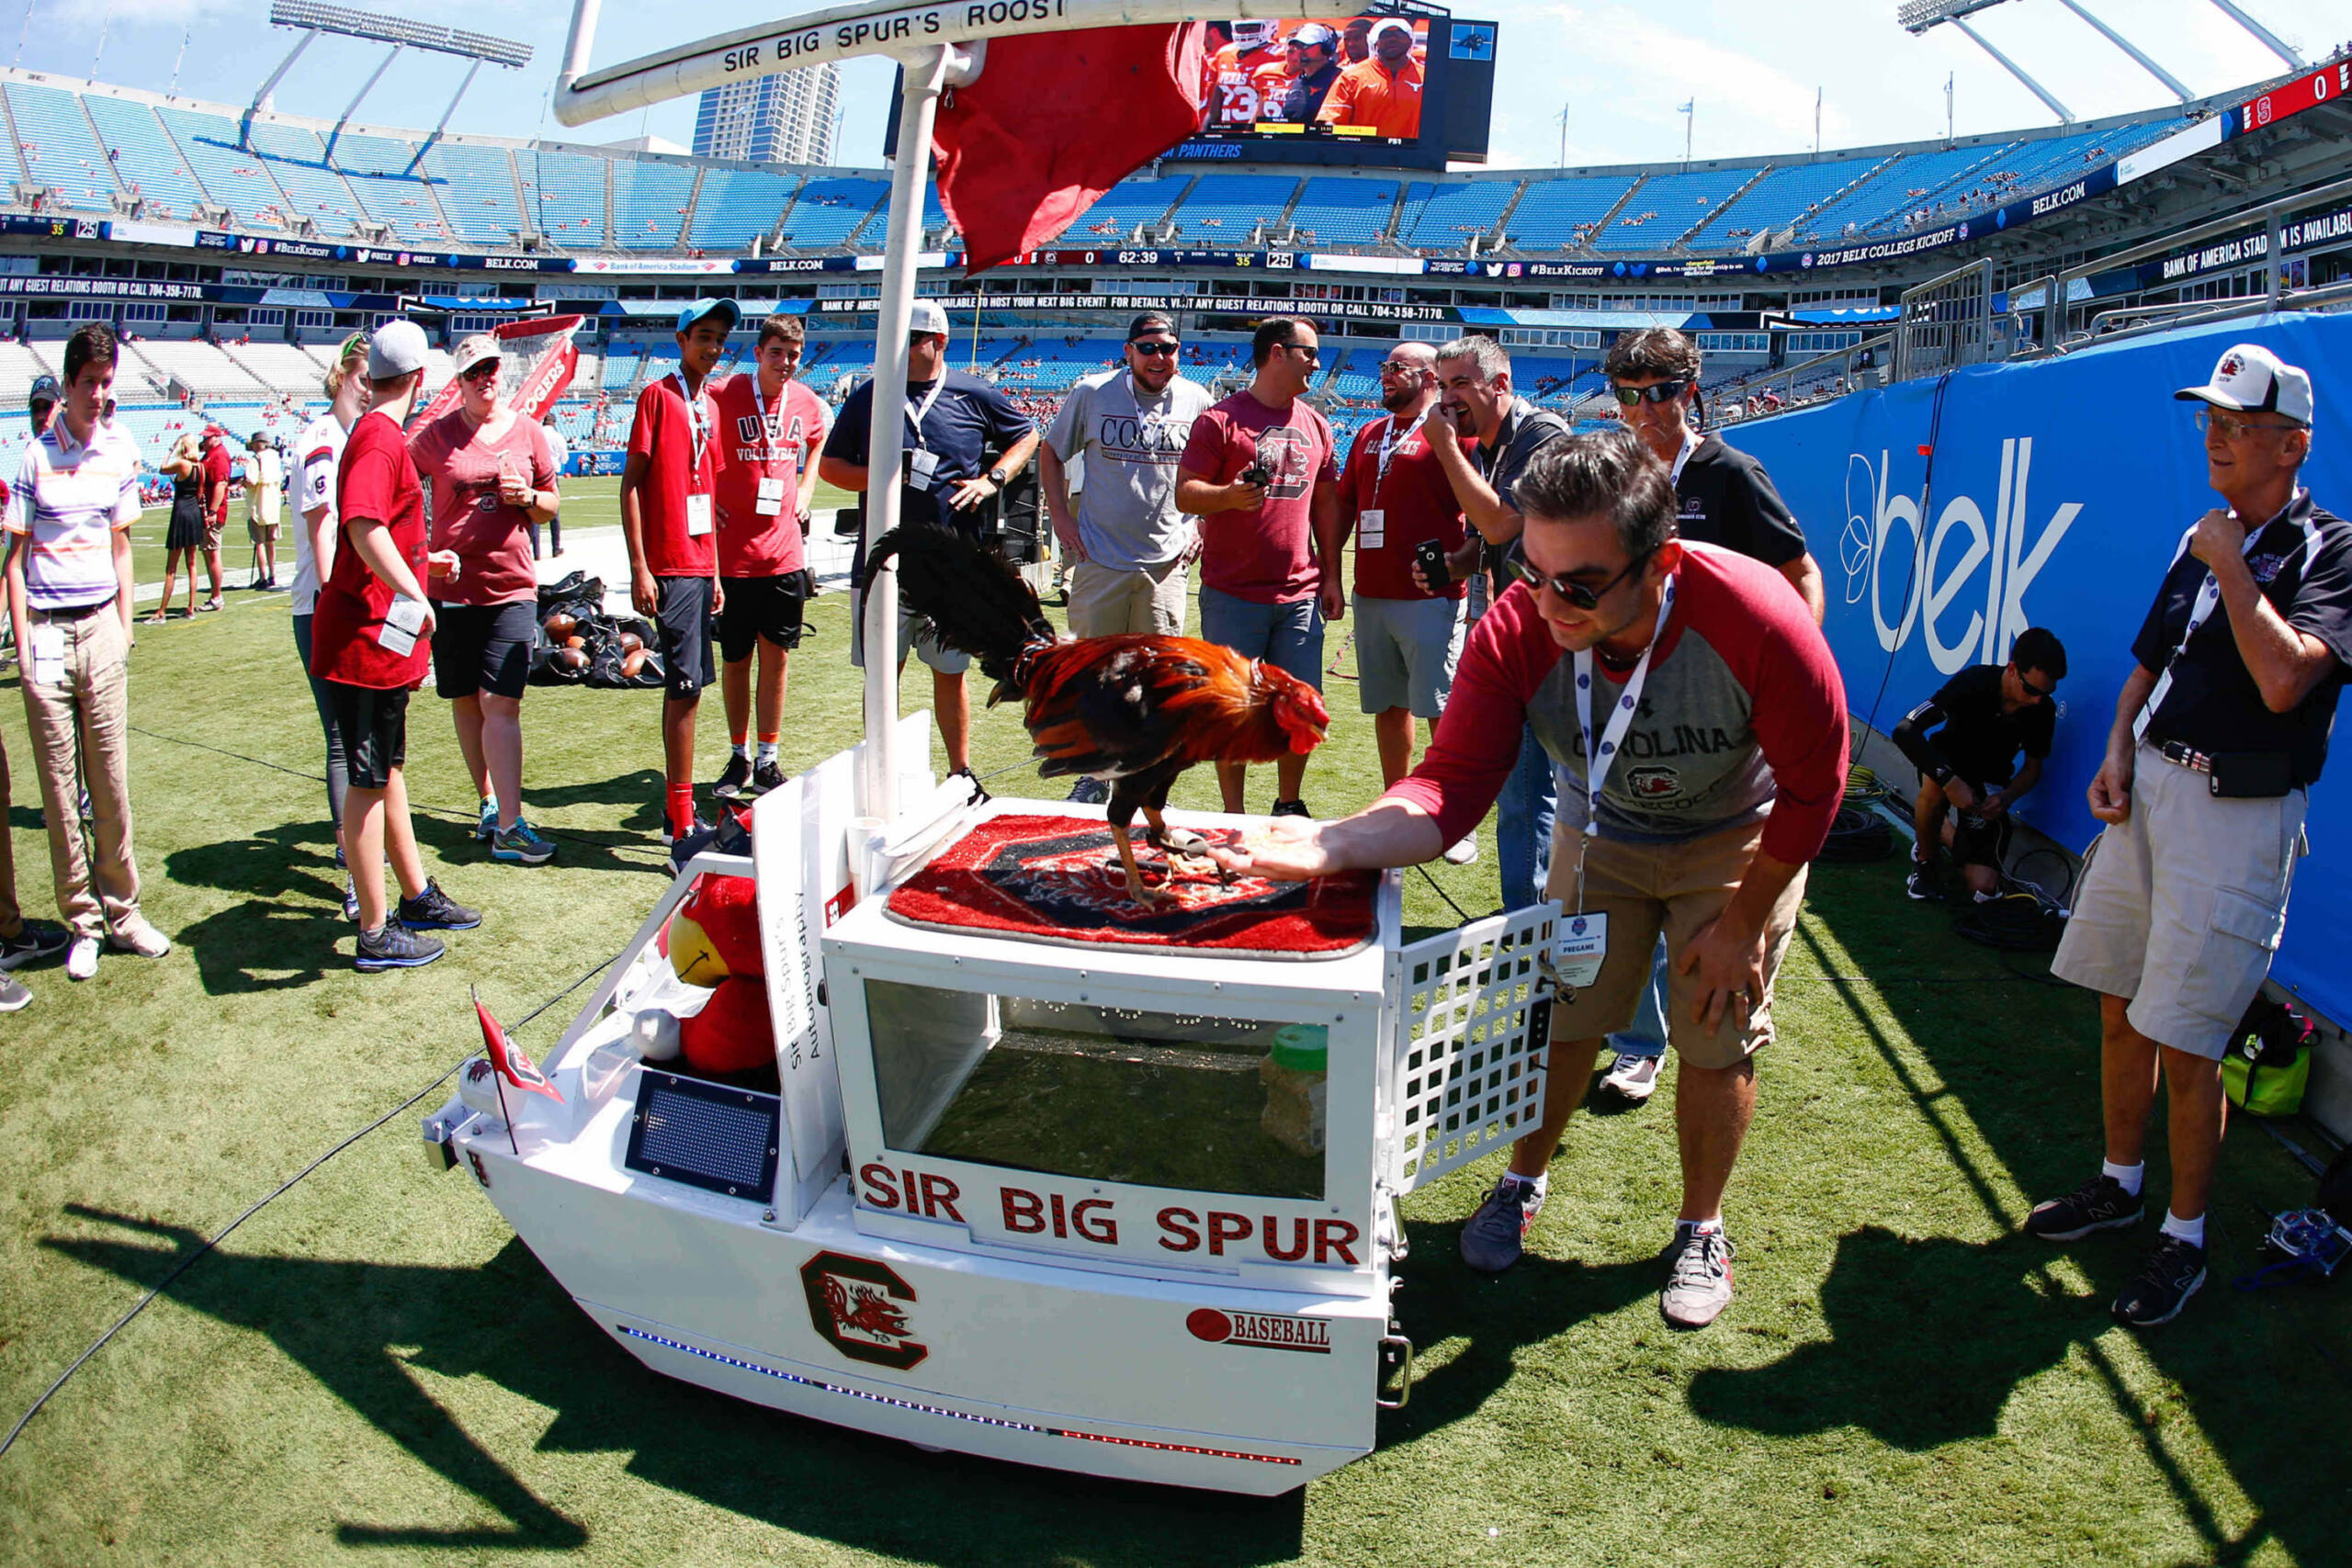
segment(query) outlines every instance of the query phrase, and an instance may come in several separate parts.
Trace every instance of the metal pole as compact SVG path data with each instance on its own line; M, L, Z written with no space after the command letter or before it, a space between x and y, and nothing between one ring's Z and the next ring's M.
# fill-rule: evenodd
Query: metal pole
M244 117L248 124L254 114L271 110L274 90L311 42L320 36L315 28L302 33L288 54L262 85L249 107Z
M2188 86L2105 22L2090 12L2077 0L2060 0L2061 4L2077 16L2157 79L2184 103L2191 102L2196 96Z
M2214 0L2215 5L2291 67L2301 69L2306 64L2298 53L2231 0Z
M2267 306L2273 312L2279 309L2284 270L2282 209L2275 205L2266 209L2266 250L2265 258Z
M2068 108L1980 33L1962 17L1953 17L1949 20L2033 93L2064 123L2073 124L2076 118Z

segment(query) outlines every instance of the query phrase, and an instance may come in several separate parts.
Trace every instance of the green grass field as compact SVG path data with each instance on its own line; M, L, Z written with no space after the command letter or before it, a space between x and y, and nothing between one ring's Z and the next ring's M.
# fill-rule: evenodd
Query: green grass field
M0 1462L0 1559L12 1563L923 1563L1057 1568L1155 1563L2335 1563L2352 1556L2352 1344L2343 1285L2238 1293L2269 1211L2306 1201L2311 1179L2251 1124L2228 1143L2214 1223L2215 1280L2177 1325L2142 1339L2105 1316L2148 1234L2051 1250L2016 1233L2031 1201L2075 1182L2098 1156L2093 1009L2034 963L1957 943L1886 863L1822 868L1782 982L1758 1120L1727 1209L1738 1251L1736 1303L1710 1331L1669 1334L1654 1303L1677 1185L1670 1083L1646 1109L1573 1124L1528 1259L1502 1279L1474 1278L1453 1251L1491 1163L1415 1197L1399 1313L1420 1350L1420 1382L1369 1460L1268 1503L1105 1483L919 1450L772 1413L652 1376L593 1328L465 1179L427 1173L411 1111L352 1145L198 1262L68 1383ZM549 868L494 866L464 832L473 804L436 699L416 703L409 771L429 865L489 919L427 971L356 976L323 817L320 746L279 596L232 594L228 612L143 633L134 658L132 773L146 911L179 945L160 962L109 956L92 983L33 970L34 1006L0 1022L0 1424L14 1417L200 1238L479 1046L467 987L514 1021L616 952L658 892L656 694L537 689L525 705L529 811L562 845ZM847 595L820 598L794 671L785 765L803 769L854 739L857 688L846 665ZM1306 796L1325 816L1362 804L1377 787L1371 733L1343 680ZM0 736L17 762L11 823L24 903L54 913L20 705L0 695ZM1027 750L1015 713L980 720L979 770L1012 767ZM1481 862L1434 878L1474 914L1496 904L1491 836ZM1408 919L1432 928L1456 918L1420 875L1408 880ZM610 518L610 493L574 496L574 527ZM702 747L707 779L723 753L714 697ZM1180 785L1178 805L1214 804L1205 771ZM518 1033L544 1052L563 1006Z

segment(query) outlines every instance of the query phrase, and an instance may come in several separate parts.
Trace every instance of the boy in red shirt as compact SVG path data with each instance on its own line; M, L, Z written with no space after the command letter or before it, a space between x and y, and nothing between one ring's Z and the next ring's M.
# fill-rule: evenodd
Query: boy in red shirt
M761 323L752 369L729 378L714 387L722 456L717 489L718 571L725 593L718 626L722 693L733 751L712 793L722 799L765 792L785 783L777 754L789 652L801 640L803 610L810 584L803 546L808 502L803 481L808 464L823 445L829 424L823 404L795 377L804 348L805 331L798 317L777 314ZM758 754L755 761L747 745L752 715L752 660L757 650Z
M326 683L345 745L348 773L344 825L361 918L355 965L363 972L424 965L443 955L444 943L424 931L471 929L481 924L480 912L456 904L424 873L410 818L403 775L407 701L428 670L435 614L422 589L428 561L422 486L401 430L421 392L427 345L422 328L400 319L379 329L370 341L368 369L372 389L371 408L352 427L339 462L337 484L337 544L330 577L321 591L313 615L311 672ZM394 919L388 917L383 883L387 853L402 892Z
M662 720L665 791L662 842L671 845L699 829L693 799L695 724L700 692L711 679L712 618L724 605L714 547L716 479L722 437L706 382L741 312L732 299L704 299L687 304L676 320L680 368L644 387L637 400L621 486L620 507L635 609L658 626L666 684Z

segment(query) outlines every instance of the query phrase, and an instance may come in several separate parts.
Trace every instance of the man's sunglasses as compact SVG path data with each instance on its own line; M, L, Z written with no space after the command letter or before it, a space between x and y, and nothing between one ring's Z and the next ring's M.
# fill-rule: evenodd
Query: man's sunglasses
M2023 671L2019 671L2018 679L2023 689L2032 698L2041 701L2051 701L2054 696L2055 684L2046 688L2035 684Z
M1566 576L1548 576L1534 570L1524 554L1522 539L1513 539L1505 548L1504 562L1514 574L1532 587L1548 587L1577 610L1589 612L1597 608L1601 599L1645 566L1653 552L1646 551L1636 557L1623 569L1596 589Z
M501 362L495 358L480 362L462 372L459 378L466 381L474 381L497 377Z
M1175 356L1181 352L1181 344L1174 342L1152 342L1130 341L1127 346L1137 353L1148 356Z
M1692 384L1687 380L1668 380L1639 388L1612 385L1611 393L1621 405L1630 408L1645 401L1655 404L1666 403L1679 399Z
M1276 346L1289 353L1296 355L1308 361L1319 361L1319 347L1315 345L1306 345L1293 344L1283 344Z

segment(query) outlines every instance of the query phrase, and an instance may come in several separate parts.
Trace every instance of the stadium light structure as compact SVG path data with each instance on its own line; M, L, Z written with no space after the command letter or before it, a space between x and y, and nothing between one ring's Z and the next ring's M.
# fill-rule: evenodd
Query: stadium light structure
M269 17L272 25L301 30L301 37L260 87L246 113L244 129L248 136L253 116L270 109L273 91L312 41L324 32L391 46L347 107L325 141L329 158L341 133L383 73L405 48L457 56L471 62L432 132L420 146L417 158L445 132L457 107L484 62L516 70L527 65L535 53L532 46L490 35L310 0L274 0Z
M1937 26L1948 24L1955 27L2034 94L2064 123L2074 123L2075 118L2071 110L2022 68L1968 23L1968 17L2005 2L2001 0L1905 0L1897 8L1897 21L1911 34L1921 35Z

